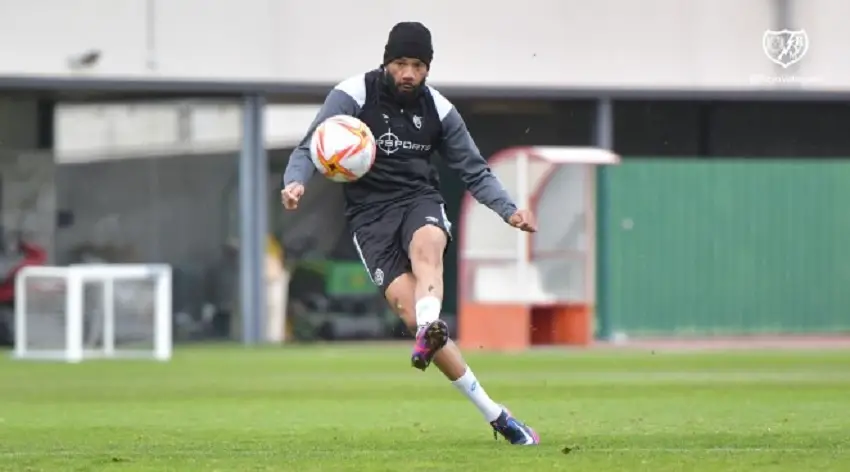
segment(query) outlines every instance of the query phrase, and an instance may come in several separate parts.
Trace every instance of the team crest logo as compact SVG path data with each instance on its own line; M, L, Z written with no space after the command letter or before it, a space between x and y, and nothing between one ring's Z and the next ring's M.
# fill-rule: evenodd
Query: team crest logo
M422 119L420 116L416 115L414 115L412 119L414 125L417 129L421 129L422 125Z
M809 42L807 34L804 30L795 31L784 29L778 31L768 30L764 33L763 40L763 49L768 58L773 62L785 68L800 61L805 55L809 46Z
M373 280L376 285L381 286L383 285L384 281L384 275L383 271L379 267L374 273L374 275Z

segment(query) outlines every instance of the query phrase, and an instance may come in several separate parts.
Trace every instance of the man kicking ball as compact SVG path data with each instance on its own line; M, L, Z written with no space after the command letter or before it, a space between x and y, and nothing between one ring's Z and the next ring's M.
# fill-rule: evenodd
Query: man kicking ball
M449 167L457 171L474 198L497 213L509 224L523 231L536 232L534 217L528 210L519 210L491 171L471 137L461 116L451 103L436 90L425 83L434 56L430 31L420 23L406 22L395 25L390 32L381 68L342 81L328 95L304 139L292 154L283 177L282 203L289 211L296 208L315 169L310 157L310 140L315 128L327 118L341 114L357 117L366 124L377 138L377 156L371 170L361 179L344 185L345 211L353 242L372 281L381 288L390 305L417 336L411 359L413 367L425 370L433 361L454 386L471 400L496 432L515 445L532 445L540 443L535 431L512 416L510 412L489 397L449 336L447 324L440 319L443 290L443 255L452 236L436 172L429 159L437 150Z

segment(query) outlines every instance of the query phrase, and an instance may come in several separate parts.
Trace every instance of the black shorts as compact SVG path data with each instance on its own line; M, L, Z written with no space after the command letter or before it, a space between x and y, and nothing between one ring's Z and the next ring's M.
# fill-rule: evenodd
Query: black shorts
M373 283L385 291L387 286L399 276L411 271L411 266L408 251L414 232L425 225L433 225L442 229L451 241L451 224L446 215L444 203L431 198L420 198L404 204L391 206L381 217L352 231L353 242L363 264Z

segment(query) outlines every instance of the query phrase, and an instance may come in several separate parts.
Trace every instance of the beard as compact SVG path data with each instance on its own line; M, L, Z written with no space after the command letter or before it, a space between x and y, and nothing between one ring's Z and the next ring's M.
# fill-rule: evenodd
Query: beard
M420 96L425 85L425 79L419 84L411 87L407 86L403 87L399 84L397 84L391 74L385 70L384 73L384 82L386 87L390 90L397 101L402 104L410 104L415 102Z

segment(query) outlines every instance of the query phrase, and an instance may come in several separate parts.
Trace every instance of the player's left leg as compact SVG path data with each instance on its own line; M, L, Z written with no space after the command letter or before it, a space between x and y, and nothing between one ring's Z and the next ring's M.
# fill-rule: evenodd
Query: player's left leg
M408 253L415 282L414 290L416 333L417 340L412 357L413 366L424 371L430 364L433 358L447 343L449 339L448 327L445 322L439 319L441 314L443 294L443 256L447 243L447 236L443 229L429 224L424 224L413 233L408 248Z
M534 430L515 418L507 409L492 400L464 360L458 347L447 338L444 347L436 351L433 356L434 363L459 391L472 402L490 424L494 431L515 445L534 445L539 443L539 437ZM418 280L410 273L405 273L392 280L386 289L385 295L393 309L413 332L422 331L417 327L416 300L414 295ZM432 323L446 325L442 320L438 319ZM417 344L422 341L417 336Z
M449 240L451 227L441 205L426 201L412 208L401 227L407 242L406 247L413 274L412 279L398 280L399 284L413 283L413 300L404 300L404 287L388 287L387 295L394 294L395 308L401 312L412 304L414 308L413 316L401 314L416 333L416 343L411 361L415 367L425 370L432 360L457 389L471 400L493 428L513 444L531 445L539 443L539 438L533 430L514 418L506 409L491 399L464 360L458 347L449 340L448 328L445 322L439 319L442 307L443 287L443 257Z
M414 292L417 341L412 356L412 363L414 367L424 370L429 366L435 354L446 345L449 339L448 328L445 322L439 319L442 307L443 291L443 257L451 236L451 224L446 216L443 204L438 200L426 196L408 206L401 225L401 244L410 262L410 267L416 282Z

